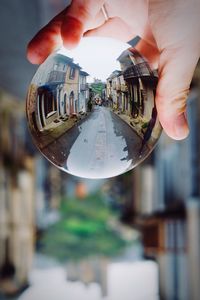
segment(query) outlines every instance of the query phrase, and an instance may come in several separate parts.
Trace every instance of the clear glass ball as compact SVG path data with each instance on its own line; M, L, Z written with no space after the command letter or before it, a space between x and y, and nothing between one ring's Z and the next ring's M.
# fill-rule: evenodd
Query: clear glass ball
M155 94L158 78L156 70L151 69L144 57L128 44L109 38L83 38L79 46L73 50L61 49L50 55L38 69L30 84L27 96L27 117L29 126L34 142L43 155L56 166L66 172L73 175L86 178L109 178L129 171L145 159L151 152L157 142L162 130L157 115L155 104Z

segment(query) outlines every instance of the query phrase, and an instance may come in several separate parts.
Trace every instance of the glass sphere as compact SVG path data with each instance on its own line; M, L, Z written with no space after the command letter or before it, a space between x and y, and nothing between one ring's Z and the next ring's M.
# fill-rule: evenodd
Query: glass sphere
M109 38L83 38L78 47L70 51L63 48L50 55L38 69L30 84L27 96L27 117L29 126L34 142L45 157L57 167L73 175L88 178L106 178L116 176L132 169L147 157L154 147L161 133L161 127L157 115L155 104L155 94L158 78L156 70L152 70L144 57L128 44Z

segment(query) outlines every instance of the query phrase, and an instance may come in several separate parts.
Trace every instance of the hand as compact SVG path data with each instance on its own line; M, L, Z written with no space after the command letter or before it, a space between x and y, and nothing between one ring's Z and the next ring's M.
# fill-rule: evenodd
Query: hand
M27 54L29 60L33 63L42 63L49 54L63 44L67 48L72 48L76 46L82 36L104 36L117 38L123 41L127 41L138 35L142 38L136 47L159 71L159 80L156 97L156 103L159 119L166 133L171 137L178 140L186 137L189 132L186 116L186 102L192 77L197 63L200 56L200 18L199 14L200 10L200 0L127 0L123 1L117 0L109 0L105 1L99 0L73 0L71 5L63 11L41 30L38 33L29 44ZM101 8L104 3L109 17L109 21L105 21Z

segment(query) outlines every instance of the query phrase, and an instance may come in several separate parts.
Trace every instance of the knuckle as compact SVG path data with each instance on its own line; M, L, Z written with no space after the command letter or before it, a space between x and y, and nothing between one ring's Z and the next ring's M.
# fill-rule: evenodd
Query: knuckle
M189 89L187 89L180 91L173 95L164 95L157 93L156 101L157 107L159 111L167 113L171 115L180 114L186 111L186 104L189 92Z
M73 16L75 16L75 18L82 22L83 21L87 20L92 18L92 15L90 10L87 4L86 6L86 3L88 2L83 2L85 3L77 3L75 7L74 5L71 9L72 10L69 9L67 14Z

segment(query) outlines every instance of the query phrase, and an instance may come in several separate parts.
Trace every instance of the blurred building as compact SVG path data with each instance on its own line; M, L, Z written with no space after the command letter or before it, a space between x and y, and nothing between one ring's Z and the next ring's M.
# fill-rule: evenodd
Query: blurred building
M163 135L159 146L156 150L153 164L144 166L142 169L143 174L140 193L141 195L141 203L135 203L137 212L140 216L138 220L142 229L144 240L144 249L146 255L155 257L159 264L160 274L160 292L162 299L198 299L200 294L200 244L199 199L199 169L200 165L199 156L199 149L200 143L198 131L199 125L199 116L200 110L199 99L200 93L198 88L194 88L191 92L188 102L188 116L190 127L190 134L189 138L181 142L171 142L167 137Z
M57 211L62 194L65 192L63 188L63 182L66 181L66 176L61 176L60 171L52 166L39 155L32 143L26 125L26 120L24 112L24 104L18 101L13 97L1 90L0 101L0 124L1 128L0 135L0 230L0 293L11 295L16 294L28 285L28 275L30 271L34 251L36 231L42 230L56 221L59 217Z
M187 111L190 130L190 134L188 138L180 142L173 141L163 133L159 143L150 158L137 168L130 174L114 180L114 195L121 194L118 203L120 203L122 211L122 220L131 224L140 230L144 248L144 256L149 259L153 259L157 261L159 269L160 298L164 300L185 300L190 299L195 300L199 299L200 291L200 196L199 192L200 156L200 144L199 131L200 121L199 117L200 113L200 82L199 69L197 69L192 85L191 92L189 96ZM127 190L124 190L124 180L127 181L127 176L132 183L132 188L127 186ZM116 184L116 180L121 181Z
M0 123L1 127L0 138L0 225L0 290L10 294L16 293L19 290L27 285L28 279L28 275L31 265L34 243L34 231L35 215L34 208L35 170L34 161L32 155L32 149L26 147L26 130L23 104L16 102L16 99L2 92L1 91L0 102Z

